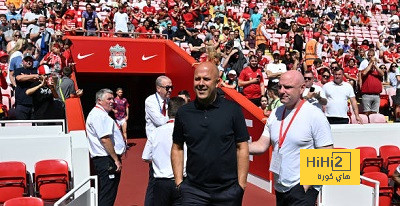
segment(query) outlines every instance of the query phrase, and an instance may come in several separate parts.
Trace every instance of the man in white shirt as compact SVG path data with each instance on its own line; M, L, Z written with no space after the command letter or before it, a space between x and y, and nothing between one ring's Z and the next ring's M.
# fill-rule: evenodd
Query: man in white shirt
M96 105L90 112L86 121L86 131L89 142L89 150L96 174L98 175L99 185L98 201L100 206L110 206L114 205L118 189L122 169L121 156L125 151L126 147L121 131L114 121L108 114L112 109L114 101L113 92L109 89L102 89L96 93Z
M31 10L25 14L23 19L22 23L26 25L35 24L36 24L39 17L39 16L43 16L40 12L39 8L37 3L32 3L31 8Z
M166 76L159 76L156 80L156 93L149 96L145 101L145 109L146 131L146 136L149 137L154 130L158 127L163 125L167 123L168 119L167 112L168 101L170 97L173 87L171 79ZM149 181L146 193L145 202L145 206L149 206L153 205L154 198L153 197L153 191L155 182L153 174L154 172L150 162Z
M312 71L305 71L304 74L305 85L305 89L302 95L305 100L306 100L313 105L321 109L322 111L322 106L326 105L327 104L327 100L324 92L320 86L313 84L314 80L315 79L313 74Z
M114 15L113 23L114 21L114 27L116 32L128 32L128 27L127 27L129 19L128 15L124 12L124 6L120 5L119 8L118 13L117 11Z
M180 97L174 97L169 100L168 105L168 113L169 119L167 123L157 128L149 135L142 155L142 159L146 161L151 161L153 165L155 182L154 189L154 206L176 205L176 204L180 203L180 195L175 185L173 172L171 162L171 149L173 141L172 140L172 135L174 127L175 115L179 107L185 104L185 100ZM186 163L186 148L184 155L185 159L184 163Z
M391 13L391 15L388 20L388 24L391 26L389 28L392 35L396 35L399 29L399 24L400 22L399 17L396 13L396 10L392 10Z
M273 56L274 60L272 63L267 64L266 69L266 73L268 77L269 81L279 78L281 75L287 71L286 65L282 63L280 63L280 52L276 50L276 51L273 52Z
M314 205L319 192L320 186L306 185L300 185L300 149L329 149L333 148L333 142L329 123L321 110L318 109L307 101L300 99L305 88L304 78L299 71L291 70L281 76L279 82L279 95L283 105L272 111L261 137L256 141L249 144L249 150L250 154L261 154L268 150L270 144L273 148L270 171L274 173L274 186L276 193L276 205L296 206L299 205ZM284 135L282 138L279 131L284 131Z
M323 90L327 98L327 104L325 112L326 115L330 124L349 124L348 114L347 116L348 108L348 104L347 102L349 99L355 115L355 117L358 123L363 123L359 115L357 102L355 98L353 87L347 82L343 82L343 78L344 72L342 68L336 67L334 70L334 81L328 82L323 86Z

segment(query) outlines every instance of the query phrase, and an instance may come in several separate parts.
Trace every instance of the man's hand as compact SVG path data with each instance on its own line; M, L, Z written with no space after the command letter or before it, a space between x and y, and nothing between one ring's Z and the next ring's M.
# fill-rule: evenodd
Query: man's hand
M363 124L363 122L360 116L358 115L355 116L357 122L359 123L357 124Z
M122 164L118 159L116 162L115 160L115 164L117 167L116 172L121 172L122 168Z
M247 183L243 183L239 182L239 185L244 191L247 185Z
M79 97L83 95L83 90L82 89L78 89L76 92L76 95Z

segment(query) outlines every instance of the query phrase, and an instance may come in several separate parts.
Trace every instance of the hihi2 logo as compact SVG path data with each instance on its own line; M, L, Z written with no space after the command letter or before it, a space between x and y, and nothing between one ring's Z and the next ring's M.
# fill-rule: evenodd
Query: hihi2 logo
M355 149L302 149L300 152L300 181L301 185L356 185L360 184L360 155L359 150Z

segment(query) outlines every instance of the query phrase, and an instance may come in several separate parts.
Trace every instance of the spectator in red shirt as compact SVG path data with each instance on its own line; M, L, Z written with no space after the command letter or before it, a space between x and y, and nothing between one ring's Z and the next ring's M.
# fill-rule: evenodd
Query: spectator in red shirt
M389 47L387 51L383 52L383 59L385 63L397 63L398 57L399 59L399 54L397 54L396 50L396 46L392 43L388 45L390 46Z
M64 50L62 54L65 57L67 65L68 66L72 68L72 66L74 63L71 49L70 48L73 44L71 40L67 38L64 41Z
M258 67L258 61L256 56L252 55L249 59L250 65L241 71L239 76L238 85L243 87L243 93L246 98L247 98L257 106L261 106L261 97L264 96L265 92L264 82L263 77L262 71L260 67Z
M164 18L168 17L168 11L167 7L166 7L164 2L161 2L159 6L159 10L157 10L157 14L159 19L166 19Z
M154 16L156 14L156 10L154 6L151 6L151 0L146 0L146 4L148 5L144 6L142 10L146 17L147 16Z
M177 27L179 20L180 22L181 17L178 5L175 5L173 8L173 10L169 12L169 16L173 27Z
M138 27L136 31L136 32L141 33L139 36L139 38L149 38L149 35L145 35L153 32L152 31L150 28L150 24L149 21L145 20L143 23L143 25Z
M63 67L64 68L65 67L67 62L64 56L62 55L61 50L63 49L58 43L54 43L51 48L51 52L47 53L43 58L40 63L40 65L44 65L44 64L48 65L51 69L51 72L54 73L61 73Z
M133 12L131 16L131 21L135 28L137 28L141 19L142 17L143 19L143 15L140 11L139 7L137 6L136 5L133 9Z
M264 52L263 49L259 48L256 50L257 62L258 60L258 65L262 70L263 72L265 67L268 63L269 65L269 60L267 58L263 57Z
M192 9L191 10L189 6L185 6L183 10L182 17L182 18L185 23L186 28L194 28L194 21L196 17L197 19L197 15Z
M384 74L382 70L377 64L377 60L375 57L375 50L369 50L367 54L367 58L360 65L360 70L362 83L361 86L362 98L362 102L364 109L363 111L367 114L375 113L379 112L380 102L380 94L382 91L382 82Z
M75 32L78 27L78 23L74 17L74 12L72 10L68 10L65 14L64 16L65 18L62 22L62 31L64 31L64 34L67 35L74 35L77 33Z
M82 12L84 12L80 9L79 8L79 1L77 0L73 0L72 3L72 9L67 10L67 13L66 11L63 18L65 19L66 16L65 15L69 12L73 12L74 14L74 18L76 21L78 25L78 27L82 27Z
M354 87L352 88L357 88L356 86L358 85L359 79L358 69L356 64L355 63L355 59L351 58L348 62L348 65L344 67L344 75L349 83Z
M297 21L296 21L299 26L303 26L303 27L310 23L311 23L310 19L307 17L304 11L301 12L301 17L300 15L297 19Z

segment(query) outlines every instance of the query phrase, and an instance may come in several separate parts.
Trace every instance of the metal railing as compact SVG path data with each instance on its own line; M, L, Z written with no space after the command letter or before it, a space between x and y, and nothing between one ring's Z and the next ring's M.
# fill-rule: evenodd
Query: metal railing
M93 179L94 183L94 188L92 187L88 188L90 189L90 206L97 206L98 204L98 177L96 176L89 176L83 181L71 190L69 192L56 202L55 201L54 206L66 205L68 204L67 200L71 200L71 198L74 198L74 194L81 188L88 183L90 184Z
M379 194L380 182L376 180L368 178L369 177L360 176L360 179L363 180L370 182L375 184L374 191L374 198L375 206L378 206L379 204Z
M103 31L92 31L76 30L76 33L80 33L81 35L83 32L83 36L93 36L104 37L105 34L108 37L117 37L134 38L136 39L137 38L146 36L146 38L153 39L166 39L168 38L167 34L148 33L130 32L123 32Z

